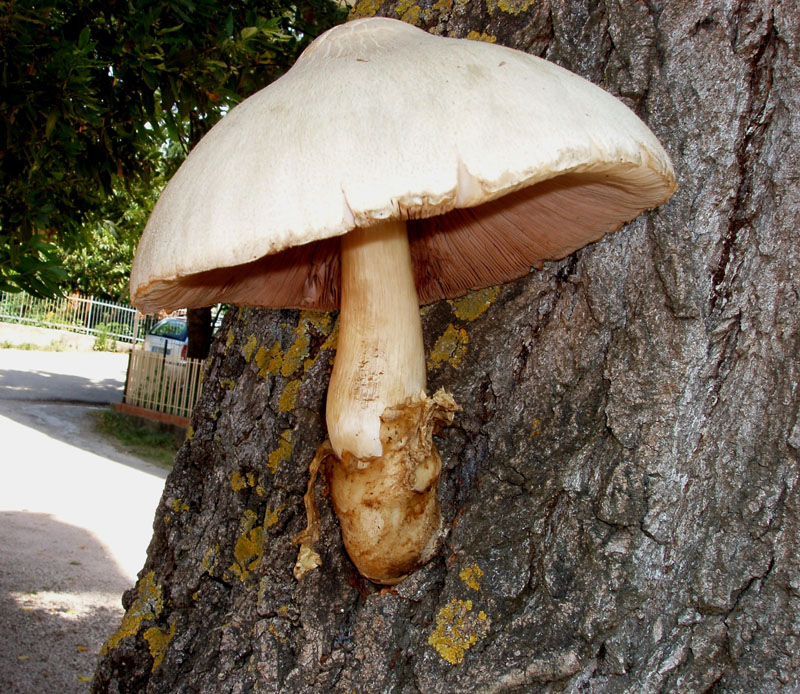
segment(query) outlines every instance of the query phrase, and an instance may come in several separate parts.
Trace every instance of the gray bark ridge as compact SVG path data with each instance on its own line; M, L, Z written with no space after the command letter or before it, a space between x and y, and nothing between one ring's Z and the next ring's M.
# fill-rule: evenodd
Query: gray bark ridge
M153 541L136 587L125 595L126 617L100 657L93 692L654 692L768 692L800 690L800 505L797 492L800 446L800 262L796 231L800 226L799 29L796 7L790 2L542 2L489 0L415 5L385 3L379 13L405 18L438 33L494 40L544 56L587 77L626 101L648 123L673 157L681 188L670 202L602 241L511 284L423 310L430 391L446 386L464 409L438 441L445 466L439 490L447 534L441 552L421 570L389 590L361 580L347 558L323 483L317 489L323 539L316 545L324 563L298 583L292 575L309 461L325 436L324 401L335 337L335 315L245 309L230 312L209 357L203 394L156 515Z

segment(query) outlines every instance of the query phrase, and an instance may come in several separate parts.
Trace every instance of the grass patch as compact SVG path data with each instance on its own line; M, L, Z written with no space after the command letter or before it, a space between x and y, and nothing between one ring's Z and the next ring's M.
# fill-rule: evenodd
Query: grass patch
M120 448L126 452L155 464L164 469L172 469L175 454L182 444L186 433L178 427L172 427L109 409L100 411L96 417L98 431L110 439Z
M45 345L33 343L17 343L9 341L0 341L0 349L11 349L29 351L52 351L59 352L66 351L64 344L58 341L52 341L49 345Z

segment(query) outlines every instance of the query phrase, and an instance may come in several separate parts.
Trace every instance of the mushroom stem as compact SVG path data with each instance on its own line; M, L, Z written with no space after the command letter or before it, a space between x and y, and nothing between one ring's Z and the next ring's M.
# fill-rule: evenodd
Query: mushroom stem
M401 403L425 390L426 378L421 322L405 222L394 220L366 230L356 228L341 239L341 304L339 333L336 357L329 387L326 413L329 437L336 455L341 459L346 453L362 461L381 456L380 417L386 408Z
M395 583L426 561L437 551L441 520L436 490L442 464L431 437L441 422L450 422L456 407L451 397L442 391L429 398L425 395L425 363L421 324L405 222L389 221L367 231L356 229L341 239L341 310L337 352L329 388L326 414L330 441L338 460L329 469L328 476L331 494L348 553L361 574L379 583Z

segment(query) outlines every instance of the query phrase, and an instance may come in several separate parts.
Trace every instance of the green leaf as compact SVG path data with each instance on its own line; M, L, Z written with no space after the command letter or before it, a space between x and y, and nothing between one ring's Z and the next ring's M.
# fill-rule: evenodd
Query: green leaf
M91 36L91 31L89 26L85 26L82 30L79 36L77 44L79 49L85 50L89 44Z
M47 116L47 121L44 125L44 133L45 139L49 140L51 135L53 134L53 130L56 126L56 122L58 119L58 112L54 111Z

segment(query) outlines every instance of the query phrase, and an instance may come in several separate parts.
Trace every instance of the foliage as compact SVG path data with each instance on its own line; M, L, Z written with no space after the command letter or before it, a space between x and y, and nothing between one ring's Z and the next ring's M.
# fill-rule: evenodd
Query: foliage
M0 349L10 349L28 351L48 351L61 352L66 350L64 343L58 340L53 340L47 345L27 342L19 343L7 340L0 341Z
M117 342L114 335L119 334L125 330L127 326L119 323L99 323L94 327L97 331L96 337L93 346L93 351L106 351L117 352Z
M99 431L115 441L122 447L124 451L154 463L165 469L171 469L174 456L183 441L183 430L179 432L173 428L161 426L138 417L131 416L108 409L101 411L97 419L97 426Z
M344 17L340 6L325 0L310 0L294 5L281 0L249 0L231 5L210 0L43 0L9 0L0 3L0 194L0 291L25 290L37 296L57 294L66 274L59 266L60 252L73 253L86 245L87 230L108 229L110 220L121 240L119 216L109 215L127 195L140 202L149 200L146 194L181 161L179 156L164 160L165 142L170 139L183 155L231 105L281 75L311 38Z
M115 190L92 216L94 220L80 228L81 243L71 251L63 255L62 262L68 276L69 289L83 295L112 301L128 303L129 299L129 274L139 237L157 197L157 190L163 186L163 177L159 176L151 185L141 185L135 190L127 191Z

